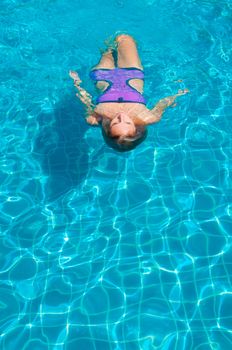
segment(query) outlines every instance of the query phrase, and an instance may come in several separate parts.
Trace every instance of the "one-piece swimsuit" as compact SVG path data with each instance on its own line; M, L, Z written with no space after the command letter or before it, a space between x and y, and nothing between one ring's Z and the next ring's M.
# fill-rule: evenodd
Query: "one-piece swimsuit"
M122 68L106 69L104 68L91 70L90 74L90 78L96 82L99 81L105 81L109 83L109 85L106 89L101 95L96 98L95 104L110 102L124 103L131 102L145 104L146 106L146 102L144 97L141 93L128 84L131 79L140 79L144 80L144 74L143 70L133 67L129 68Z

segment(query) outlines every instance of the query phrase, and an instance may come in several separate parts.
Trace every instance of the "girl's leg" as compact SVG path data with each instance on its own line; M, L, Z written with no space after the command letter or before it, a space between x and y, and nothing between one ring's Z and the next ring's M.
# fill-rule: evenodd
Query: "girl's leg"
M117 44L117 64L119 68L126 68L133 67L138 68L143 70L143 67L138 53L137 46L135 41L130 35L126 34L121 34L117 36L116 36L115 40ZM144 84L143 80L139 79L132 79L134 80L130 80L129 85L130 85L136 89L141 93L143 93L143 88Z
M114 59L112 54L112 50L113 49L109 48L104 52L103 52L100 60L98 64L92 68L92 70L95 69L105 68L109 69L113 69L115 68ZM104 91L109 85L109 83L104 81L98 81L96 84L96 86L99 90Z
M136 43L132 36L131 36L127 34L121 34L117 36L116 36L115 40L117 44L118 59L117 63L119 68L135 67L141 69L143 69L139 56Z
M100 60L98 64L91 69L97 69L104 68L111 69L115 68L114 60L111 47L110 49L109 47L107 50L103 52Z

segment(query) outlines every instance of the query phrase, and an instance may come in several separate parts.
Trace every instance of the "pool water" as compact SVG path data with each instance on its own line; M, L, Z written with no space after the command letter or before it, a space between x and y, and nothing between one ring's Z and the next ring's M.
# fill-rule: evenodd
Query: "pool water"
M232 349L232 215L231 116L232 66L231 61L232 3L224 0L135 0L94 1L42 0L2 0L0 9L1 23L1 94L0 223L0 348L6 350L226 350ZM98 62L105 40L117 31L129 33L135 37L145 72L145 93L149 109L161 98L187 87L192 93L179 98L177 107L168 109L158 124L150 126L147 139L132 152L118 154L104 143L100 128L89 127L83 119L84 109L75 96L75 90L68 74L69 69L78 70L84 86L93 96L96 92L88 76L90 68Z

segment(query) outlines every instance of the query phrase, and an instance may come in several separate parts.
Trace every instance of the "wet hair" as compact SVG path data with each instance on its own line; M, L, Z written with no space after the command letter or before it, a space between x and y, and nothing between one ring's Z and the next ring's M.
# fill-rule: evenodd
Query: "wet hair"
M141 125L135 125L136 130L135 135L131 136L112 136L111 132L110 127L111 120L107 119L105 119L102 123L102 132L104 139L108 146L120 152L124 152L132 150L142 142L144 141L147 135L147 130L145 126Z

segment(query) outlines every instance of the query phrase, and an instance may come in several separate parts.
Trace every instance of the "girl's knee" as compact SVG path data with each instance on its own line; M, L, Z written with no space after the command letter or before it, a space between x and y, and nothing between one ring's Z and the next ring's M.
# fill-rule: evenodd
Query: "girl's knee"
M120 34L116 36L115 41L118 43L123 40L123 41L126 40L133 40L131 41L135 42L134 38L130 35L128 34Z

